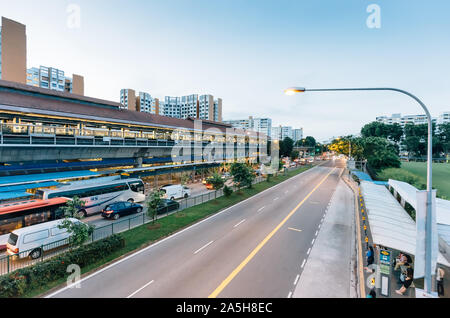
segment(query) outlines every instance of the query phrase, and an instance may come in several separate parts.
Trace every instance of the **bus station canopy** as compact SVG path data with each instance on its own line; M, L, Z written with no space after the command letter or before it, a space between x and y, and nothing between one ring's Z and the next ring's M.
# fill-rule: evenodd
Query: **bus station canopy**
M57 186L59 183L55 181L45 181L47 182L42 182L32 183L20 185L6 186L0 187L0 193L6 192L10 192L25 191L29 189L33 189Z
M397 201L385 186L381 185L377 185L372 182L361 181L361 191L363 195L366 207L369 225L371 231L373 243L382 246L404 252L411 255L415 255L416 241L416 226L415 222ZM438 263L450 267L450 263L445 259L441 253L438 253Z
M16 199L22 198L34 196L32 194L25 192L1 192L0 195L0 201Z
M21 175L0 177L0 186L4 186L21 185L29 183L38 182L43 182L63 180L77 178L89 177L98 176L99 173L88 170L81 171L70 171L50 173L39 174Z

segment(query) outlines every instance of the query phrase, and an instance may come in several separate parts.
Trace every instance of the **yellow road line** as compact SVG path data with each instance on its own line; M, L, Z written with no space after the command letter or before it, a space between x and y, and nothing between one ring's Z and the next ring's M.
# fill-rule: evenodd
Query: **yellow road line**
M333 170L329 172L311 192L294 208L276 228L260 242L256 248L240 263L218 287L207 297L210 298L216 298L223 290L234 278L250 261L258 252L273 236L288 220L304 203L308 199L325 181L335 170L337 168L333 168Z

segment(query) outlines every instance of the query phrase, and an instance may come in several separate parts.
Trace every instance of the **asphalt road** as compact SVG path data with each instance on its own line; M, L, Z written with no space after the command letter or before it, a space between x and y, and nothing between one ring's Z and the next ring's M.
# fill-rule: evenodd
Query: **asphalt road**
M344 163L339 161L331 161L309 170L180 232L107 267L81 280L79 288L64 288L48 296L51 297L106 297L110 298L141 297L185 297L190 298L217 297L253 297L258 298L273 297L278 298L290 297L301 275L302 270L317 236L326 209L337 186Z

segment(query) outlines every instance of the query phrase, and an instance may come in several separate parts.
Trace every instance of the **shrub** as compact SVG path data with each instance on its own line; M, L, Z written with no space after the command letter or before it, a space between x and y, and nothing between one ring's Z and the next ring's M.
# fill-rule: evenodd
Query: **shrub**
M376 175L378 179L383 181L387 181L390 179L401 181L405 182L411 185L412 185L420 190L426 189L426 185L422 182L422 179L418 176L408 171L402 169L396 168L386 168Z
M6 275L0 277L0 297L4 298L19 297L32 290L43 286L49 283L60 279L69 274L66 271L69 264L77 264L81 268L94 263L102 259L125 245L125 240L119 235L114 235L105 239L83 246L50 259L25 268L20 269Z
M227 198L228 197L233 193L233 191L230 187L229 188L226 184L223 189L224 194Z

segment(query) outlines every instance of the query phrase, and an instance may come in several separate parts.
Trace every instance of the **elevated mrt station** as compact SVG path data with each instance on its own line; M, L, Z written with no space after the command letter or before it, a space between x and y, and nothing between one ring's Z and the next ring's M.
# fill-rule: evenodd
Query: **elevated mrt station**
M140 176L179 172L185 170L194 170L198 167L216 167L222 163L237 161L255 163L265 160L267 152L267 136L253 132L243 131L221 123L190 119L185 120L121 109L118 103L39 88L0 80L0 177L17 175L55 173L55 172L89 170L105 174L127 169L134 168L133 173L137 173L142 168Z

